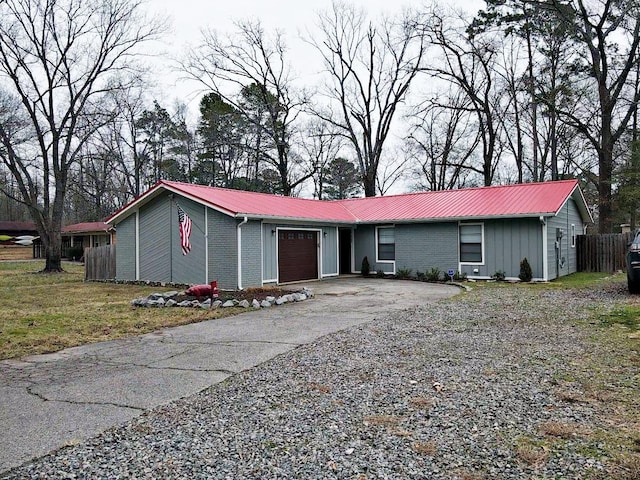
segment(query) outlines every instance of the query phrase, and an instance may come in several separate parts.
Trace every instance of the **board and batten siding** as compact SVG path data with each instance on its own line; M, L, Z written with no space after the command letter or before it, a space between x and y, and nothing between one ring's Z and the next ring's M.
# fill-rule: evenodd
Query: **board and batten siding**
M172 198L167 194L159 196L140 208L139 218L140 272L140 280L189 284L200 284L206 281L204 218L204 207L192 201L182 197ZM191 250L186 256L182 253L176 201L192 220L192 228L190 238ZM135 248L129 255L135 256Z
M130 281L136 280L136 260L135 256L136 246L136 211L132 214L124 219L116 225L117 236L116 259L116 279Z
M321 243L322 246L321 277L333 276L338 275L338 229L334 226L323 226L320 235L322 236Z
M262 276L261 221L250 221L241 226L241 231L242 253L241 257L242 263L242 287L262 286Z
M445 272L450 269L458 270L458 228L457 223L425 223L421 224L401 224L395 226L396 258L396 269L411 269L413 274L419 271L424 272L437 267L440 271Z
M209 281L217 280L219 288L231 290L236 289L238 284L237 267L237 226L240 221L210 208L208 210L208 232L209 254L208 259L209 277Z
M375 266L376 258L375 231L375 227L371 225L358 225L354 230L354 262L356 273L361 271L362 262L365 256L367 257L373 274L376 270Z
M171 282L171 237L170 233L171 225L171 202L167 194L156 198L149 203L140 207L139 214L139 236L140 268L139 279L145 281Z
M205 206L182 197L176 197L176 201L191 219L192 223L191 236L190 234L191 251L186 255L182 254L177 208L174 202L172 206L170 232L171 242L171 258L172 262L171 273L172 282L186 284L201 284L206 283L205 247L206 243L205 232Z
M542 226L538 218L508 218L497 220L487 220L475 222L463 222L461 223L480 223L484 225L484 256L482 264L478 265L461 264L460 271L471 278L489 278L499 271L504 272L507 278L518 278L520 271L520 262L526 257L531 267L533 278L543 279L543 249Z
M577 272L577 254L575 246L571 246L571 224L575 225L576 235L583 234L584 227L581 215L574 200L570 198L560 210L555 217L548 218L547 223L547 252L549 280ZM559 255L556 254L556 237L558 228L563 230L563 235L559 242Z

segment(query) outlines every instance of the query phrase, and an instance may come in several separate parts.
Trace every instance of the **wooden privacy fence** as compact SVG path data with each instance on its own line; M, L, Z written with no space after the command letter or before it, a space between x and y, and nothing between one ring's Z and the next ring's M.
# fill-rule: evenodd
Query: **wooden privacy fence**
M577 236L576 240L578 271L585 272L613 272L626 269L625 264L625 258L628 244L633 240L633 233L622 233L620 234L584 235Z
M85 280L108 280L115 279L116 275L116 244L96 247L86 248L84 252L85 264Z

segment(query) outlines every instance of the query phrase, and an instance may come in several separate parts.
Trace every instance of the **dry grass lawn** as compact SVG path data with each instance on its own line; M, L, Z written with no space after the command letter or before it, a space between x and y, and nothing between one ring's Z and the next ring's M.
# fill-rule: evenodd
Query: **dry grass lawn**
M66 273L54 274L35 273L44 267L44 261L0 262L0 359L14 358L24 355L51 352L82 344L114 339L153 331L166 327L181 325L238 313L241 309L210 310L177 308L169 309L135 308L129 304L132 299L155 292L170 290L166 288L101 283L83 283L83 265L68 263L63 264Z
M0 260L28 260L32 259L33 254L32 247L15 245L0 245Z

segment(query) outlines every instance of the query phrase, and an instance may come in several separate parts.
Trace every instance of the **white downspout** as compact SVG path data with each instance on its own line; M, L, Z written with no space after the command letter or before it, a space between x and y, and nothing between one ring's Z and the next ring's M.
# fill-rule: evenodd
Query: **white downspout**
M548 240L547 235L548 235L546 218L544 216L540 216L540 221L542 229L542 239L543 261L543 281L549 281L549 273L548 254L547 250L548 246Z
M135 279L136 281L140 280L140 227L139 210L136 210L135 215Z
M205 283L208 284L209 282L209 254L208 231L208 207L204 205L204 225L205 233L204 237L205 243Z
M243 289L242 284L242 248L241 231L241 227L249 221L246 215L242 222L237 225L237 260L238 258L237 273L238 277L237 281L238 289L241 290Z

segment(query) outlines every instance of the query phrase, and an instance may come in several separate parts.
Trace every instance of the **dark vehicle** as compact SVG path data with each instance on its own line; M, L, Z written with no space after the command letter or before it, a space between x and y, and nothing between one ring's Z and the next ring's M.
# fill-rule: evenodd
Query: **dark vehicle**
M633 240L628 246L626 257L626 266L628 285L628 289L630 293L635 294L640 293L640 230L637 230Z

